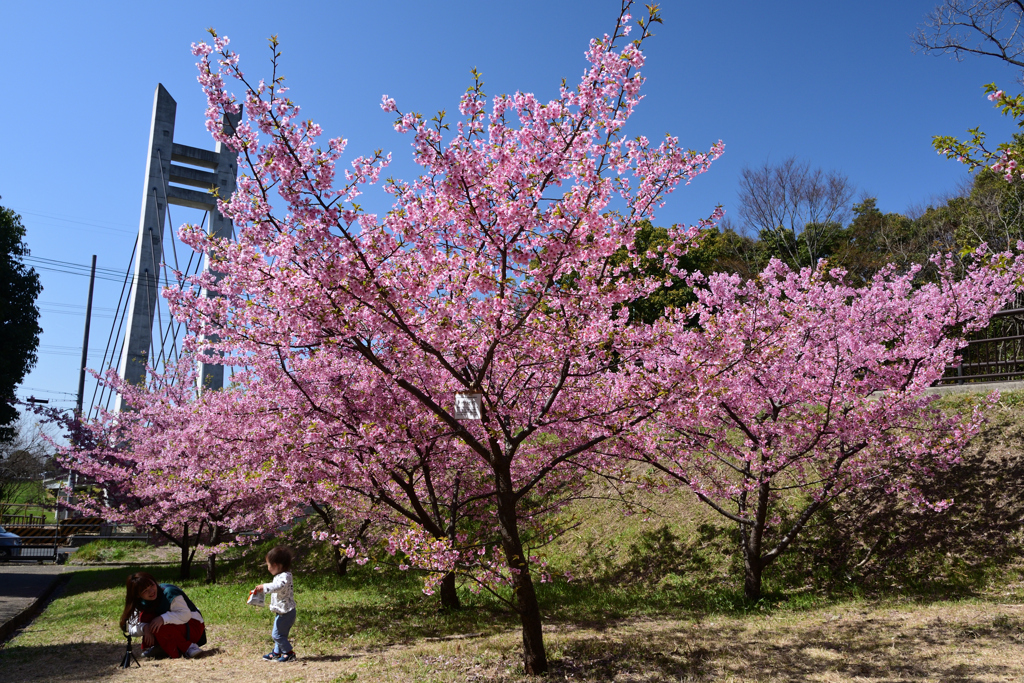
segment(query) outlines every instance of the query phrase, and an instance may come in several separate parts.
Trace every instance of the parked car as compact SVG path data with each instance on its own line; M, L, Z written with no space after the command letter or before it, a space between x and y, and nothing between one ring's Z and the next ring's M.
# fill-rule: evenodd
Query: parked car
M0 561L6 561L14 557L20 557L21 537L16 534L7 531L0 525Z

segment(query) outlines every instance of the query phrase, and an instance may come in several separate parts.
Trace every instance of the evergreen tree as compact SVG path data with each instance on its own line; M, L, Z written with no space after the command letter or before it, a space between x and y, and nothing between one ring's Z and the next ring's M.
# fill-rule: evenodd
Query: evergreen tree
M37 361L37 349L41 332L36 300L42 288L37 272L22 261L30 253L24 241L25 229L18 214L0 205L0 350L0 440L6 441L13 437L13 426L19 416L14 406L16 388Z

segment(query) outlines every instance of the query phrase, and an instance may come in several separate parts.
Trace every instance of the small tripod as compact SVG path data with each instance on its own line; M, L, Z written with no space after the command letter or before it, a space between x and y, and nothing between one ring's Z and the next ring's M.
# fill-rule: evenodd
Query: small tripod
M131 667L133 660L135 665L141 667L141 665L135 656L132 649L132 639L130 635L125 634L126 642L126 650L120 663L119 668L127 669Z

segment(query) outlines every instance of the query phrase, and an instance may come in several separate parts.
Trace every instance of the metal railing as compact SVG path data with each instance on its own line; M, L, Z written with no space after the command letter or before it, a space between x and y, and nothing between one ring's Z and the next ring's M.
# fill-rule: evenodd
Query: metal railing
M23 526L40 526L46 523L46 519L45 515L0 514L0 526L16 525Z
M1024 295L1018 294L1014 302L994 315L988 327L972 334L969 338L967 347L962 350L960 363L948 367L943 377L935 383L942 386L997 382L1024 379Z
M44 504L36 503L5 503L0 508L0 526L13 525L36 526L46 524L47 518L46 508Z

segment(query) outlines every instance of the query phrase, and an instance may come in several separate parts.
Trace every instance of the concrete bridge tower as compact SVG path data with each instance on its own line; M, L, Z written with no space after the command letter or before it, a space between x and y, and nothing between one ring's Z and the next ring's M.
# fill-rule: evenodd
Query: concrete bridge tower
M153 323L159 295L167 205L177 205L207 211L209 230L217 237L232 238L232 223L217 210L216 197L227 198L235 191L237 171L237 155L218 142L214 151L188 146L174 142L176 103L161 83L155 93L139 230L136 246L134 268L127 314L124 343L119 365L119 376L131 384L145 384L147 367L153 363L154 349ZM203 363L199 369L200 390L223 388L223 366ZM238 125L241 113L225 116L224 125L231 131ZM122 397L118 395L116 410L126 409ZM207 273L211 267L207 258L203 267Z

